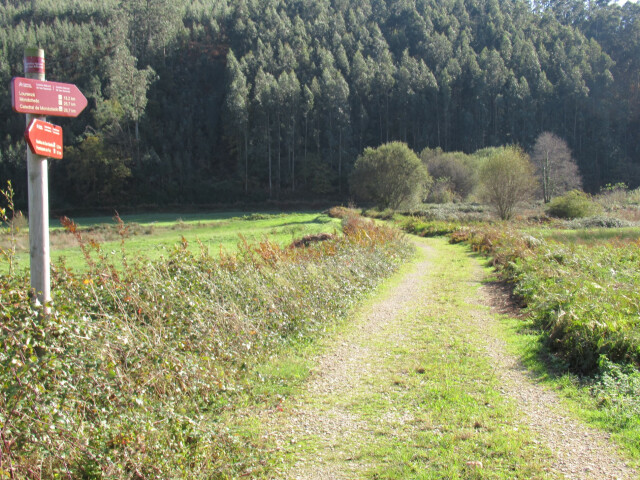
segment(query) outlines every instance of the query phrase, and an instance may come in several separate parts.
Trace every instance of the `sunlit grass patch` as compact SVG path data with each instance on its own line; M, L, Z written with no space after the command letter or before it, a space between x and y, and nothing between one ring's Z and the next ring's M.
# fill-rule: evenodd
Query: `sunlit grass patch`
M319 212L287 213L253 213L231 212L227 214L220 213L183 215L167 214L126 216L122 218L127 228L127 240L124 246L125 254L132 257L142 256L150 261L169 257L177 245L186 241L189 251L197 255L203 247L212 255L218 255L220 251L234 251L241 241L240 235L252 243L268 237L270 241L285 246L295 239L306 235L340 230L340 220ZM95 217L82 219L76 224L85 241L91 239L100 245L102 252L116 262L122 255L121 239L116 221L112 218ZM85 263L76 238L61 227L57 221L53 223L50 236L52 262L55 264L63 260L68 268L85 269ZM18 237L15 259L16 268L28 269L28 230L24 229ZM0 246L7 244L9 237L0 234ZM2 262L0 272L6 266Z

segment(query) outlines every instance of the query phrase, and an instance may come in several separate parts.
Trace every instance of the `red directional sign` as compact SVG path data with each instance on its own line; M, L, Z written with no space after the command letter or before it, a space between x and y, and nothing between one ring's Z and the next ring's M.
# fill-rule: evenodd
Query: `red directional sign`
M75 85L48 81L16 77L11 80L12 102L13 110L19 113L26 113L36 115L45 115L67 117L77 117L87 105L87 100Z
M58 126L36 119L34 119L28 127L25 133L25 138L30 148L34 154L57 159L63 159L63 139L62 128Z

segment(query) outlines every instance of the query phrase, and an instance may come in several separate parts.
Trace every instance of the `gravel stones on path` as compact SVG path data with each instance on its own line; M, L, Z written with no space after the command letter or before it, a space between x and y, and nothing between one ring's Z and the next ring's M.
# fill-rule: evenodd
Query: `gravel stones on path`
M363 382L380 368L380 358L385 355L375 347L388 323L395 321L414 306L425 284L430 282L429 256L434 254L428 243L419 242L418 246L427 252L423 260L378 302L359 315L354 326L321 356L302 393L296 398L291 398L284 414L273 416L265 414L262 420L266 433L280 448L292 453L296 460L292 468L276 477L294 480L334 480L363 478L363 472L368 468L367 461L357 455L353 446L370 442L375 434L370 424L351 412L348 403L351 392L363 388ZM496 329L498 310L511 307L507 294L495 286L486 285L481 288L470 288L469 304L477 305L469 321L476 322L488 355L495 366L494 373L501 381L503 394L513 400L522 416L522 421L537 437L535 441L545 444L554 454L555 460L551 468L571 480L629 480L637 478L637 473L618 457L606 434L587 427L563 414L562 404L555 394L537 383L515 357L507 353L505 344L490 333ZM484 272L478 264L474 278L469 279L470 285L479 286ZM315 438L315 448L306 448L306 438ZM388 412L395 418L403 412ZM398 329L394 335L402 336L402 330Z

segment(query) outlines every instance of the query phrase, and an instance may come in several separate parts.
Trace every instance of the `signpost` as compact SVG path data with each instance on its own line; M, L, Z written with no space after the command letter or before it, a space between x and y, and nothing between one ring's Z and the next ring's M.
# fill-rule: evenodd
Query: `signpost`
M14 111L26 114L27 129L24 136L28 143L27 154L28 178L30 260L31 287L36 300L41 304L45 315L49 313L48 304L51 300L50 285L49 216L47 157L62 159L62 129L45 121L44 115L75 117L87 106L87 100L75 85L45 81L45 57L43 49L27 48L24 53L24 71L27 78L17 77L11 80L11 98Z
M46 81L27 78L16 77L11 80L11 97L13 110L19 113L68 117L77 117L82 110L87 106L87 100L75 85L63 83Z
M36 119L34 119L25 132L25 138L31 150L34 154L50 158L63 159L63 143L62 128L58 126Z

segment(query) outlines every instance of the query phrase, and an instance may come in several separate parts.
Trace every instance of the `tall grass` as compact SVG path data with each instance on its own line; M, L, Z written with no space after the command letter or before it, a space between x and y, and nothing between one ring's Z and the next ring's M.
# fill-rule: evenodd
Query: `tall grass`
M242 241L236 253L224 252L214 259L205 248L193 254L186 240L176 246L167 261L149 262L125 257L126 225L120 224L123 269L117 268L97 243L85 238L71 221L66 228L77 236L88 263L87 272L76 273L59 264L52 272L52 315L46 316L30 301L27 277L15 275L0 276L0 477L37 479L68 478L138 479L147 478L231 478L243 469L241 450L248 448L217 420L221 412L232 407L246 384L244 377L265 357L290 344L316 338L345 316L351 306L375 286L379 278L389 275L410 251L397 232L348 214L343 221L344 235L302 248L284 248L265 240L256 244Z
M636 289L640 282L640 243L631 241L600 244L563 244L552 241L543 241L509 228L484 227L463 229L451 235L451 242L466 241L475 250L490 256L506 280L513 283L515 291L523 300L539 328L546 332L549 347L575 372L592 373L597 369L602 355L612 362L640 365L640 306Z

